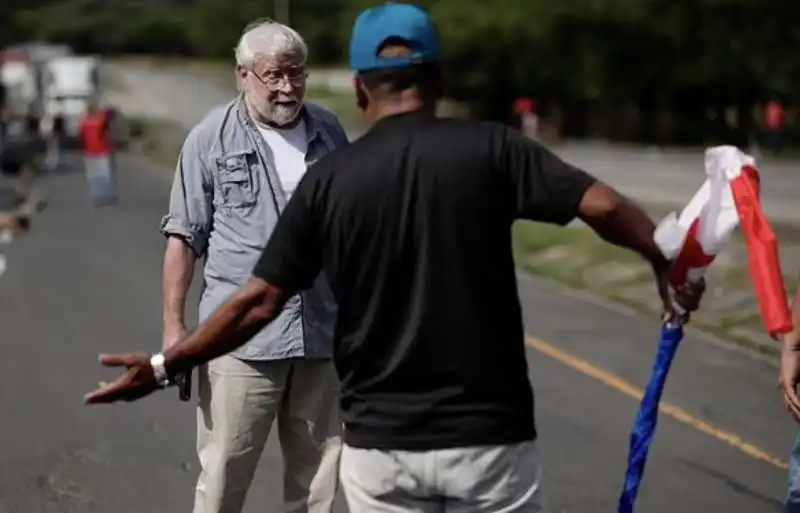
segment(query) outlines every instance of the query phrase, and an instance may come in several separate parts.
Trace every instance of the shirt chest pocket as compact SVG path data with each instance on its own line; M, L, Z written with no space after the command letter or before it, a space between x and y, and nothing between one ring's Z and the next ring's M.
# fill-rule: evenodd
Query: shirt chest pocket
M215 205L223 207L246 207L254 205L257 201L258 167L255 162L256 156L254 152L239 152L221 156L216 159L216 167L215 180L216 184Z

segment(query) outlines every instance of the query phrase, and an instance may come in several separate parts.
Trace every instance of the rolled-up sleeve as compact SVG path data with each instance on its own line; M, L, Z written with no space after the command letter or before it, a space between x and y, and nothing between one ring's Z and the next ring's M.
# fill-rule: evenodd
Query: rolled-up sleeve
M210 234L213 212L213 184L212 177L208 164L208 150L202 139L202 132L194 129L186 138L180 152L171 190L168 213L163 217L160 230L166 236L178 236L184 239L198 257L205 252Z

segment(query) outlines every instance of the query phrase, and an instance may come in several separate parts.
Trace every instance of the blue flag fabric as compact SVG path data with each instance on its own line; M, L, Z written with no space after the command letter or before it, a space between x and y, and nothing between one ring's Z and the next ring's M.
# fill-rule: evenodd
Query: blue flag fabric
M643 476L649 449L654 436L658 418L658 407L672 362L684 334L682 324L665 324L662 328L659 346L651 377L641 402L633 429L631 433L628 460L628 465L623 488L619 501L618 513L633 513L636 499Z

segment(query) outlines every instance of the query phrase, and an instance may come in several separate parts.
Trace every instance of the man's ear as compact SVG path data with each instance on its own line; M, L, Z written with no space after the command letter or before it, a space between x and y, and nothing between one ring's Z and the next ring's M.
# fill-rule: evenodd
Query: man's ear
M353 85L356 96L356 100L357 106L361 111L366 110L368 103L369 103L365 88L362 79L356 74L353 78Z
M235 72L238 81L242 81L246 78L249 71L248 69L242 66L237 65Z
M243 82L247 76L249 70L243 66L237 65L234 72L237 88L240 92L243 90Z

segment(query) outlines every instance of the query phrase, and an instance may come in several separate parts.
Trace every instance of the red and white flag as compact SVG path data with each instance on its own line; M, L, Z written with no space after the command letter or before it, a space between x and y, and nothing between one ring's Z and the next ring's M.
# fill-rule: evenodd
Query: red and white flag
M699 281L729 239L736 227L740 225L745 235L751 278L767 331L772 336L791 331L792 323L780 266L777 240L760 206L760 180L754 159L732 146L718 146L706 150L705 157L706 181L680 214L671 213L656 227L655 240L665 256L674 262L672 281L674 285Z

